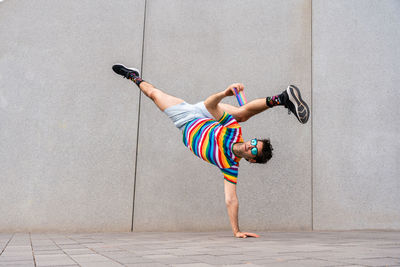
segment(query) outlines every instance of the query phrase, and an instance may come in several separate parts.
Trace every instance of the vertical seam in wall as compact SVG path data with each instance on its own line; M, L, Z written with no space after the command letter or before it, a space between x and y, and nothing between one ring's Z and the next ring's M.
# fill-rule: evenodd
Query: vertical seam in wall
M141 90L139 90L138 111L137 128L136 149L135 164L134 179L133 198L132 215L131 228L131 232L133 232L134 215L135 207L136 188L137 170L138 155L139 135L140 127L141 95L142 95ZM142 42L141 61L141 69L140 67L141 73L142 78L143 76L144 49L145 35L146 18L147 4L147 0L144 0L144 9L143 30Z
M314 231L314 205L313 207L314 199L313 201L314 193L313 183L314 181L314 172L313 163L314 165L313 158L313 116L311 116L311 167L311 230ZM313 114L313 1L311 0L311 46L311 97L311 115Z

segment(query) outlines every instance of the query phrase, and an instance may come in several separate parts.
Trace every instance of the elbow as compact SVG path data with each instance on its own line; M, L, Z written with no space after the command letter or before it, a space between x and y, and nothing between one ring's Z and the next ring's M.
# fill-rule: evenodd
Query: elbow
M237 197L226 197L225 200L225 202L227 206L231 206L238 205L238 201Z
M210 101L208 97L204 102L204 105L208 110L212 108L211 104L210 106Z

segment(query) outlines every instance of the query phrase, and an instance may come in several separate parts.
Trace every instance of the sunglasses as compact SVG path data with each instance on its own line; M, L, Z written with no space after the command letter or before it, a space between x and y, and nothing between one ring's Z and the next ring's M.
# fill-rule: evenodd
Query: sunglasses
M256 146L251 149L252 156L253 155L255 155L255 157L258 153L258 148L256 147L257 145L257 141L258 143L257 139L252 139L251 141L251 145L254 146Z

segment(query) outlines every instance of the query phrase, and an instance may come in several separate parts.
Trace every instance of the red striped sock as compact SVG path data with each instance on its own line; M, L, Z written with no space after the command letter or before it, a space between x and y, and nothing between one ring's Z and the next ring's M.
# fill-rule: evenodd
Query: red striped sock
M143 79L141 77L134 75L133 74L130 78L138 87L142 81L143 83Z

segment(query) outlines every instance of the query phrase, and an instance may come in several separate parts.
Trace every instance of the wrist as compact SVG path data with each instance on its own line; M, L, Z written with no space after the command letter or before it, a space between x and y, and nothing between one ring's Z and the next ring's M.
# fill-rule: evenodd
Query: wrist
M219 93L220 97L225 98L223 97L230 96L228 94L228 90L227 89Z

